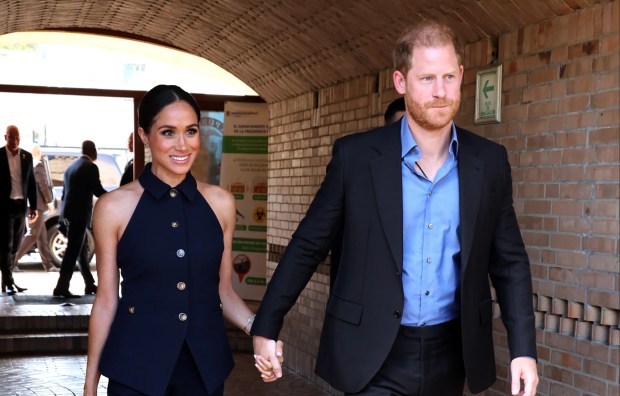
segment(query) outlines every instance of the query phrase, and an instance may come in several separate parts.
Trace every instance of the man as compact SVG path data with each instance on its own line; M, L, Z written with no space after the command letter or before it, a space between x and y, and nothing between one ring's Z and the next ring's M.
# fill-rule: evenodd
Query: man
M404 97L399 97L391 102L388 106L384 114L385 125L388 125L399 120L399 119L405 115L406 109Z
M132 157L127 163L124 169L120 182L120 187L134 180L133 167L133 163L134 161ZM132 154L134 150L134 133L132 132L129 136L127 144L128 150Z
M507 332L511 358L512 394L534 395L537 387L536 349L530 268L512 205L512 181L505 148L455 126L452 121L459 108L463 69L458 42L450 28L429 21L404 33L394 49L394 86L405 99L407 112L402 121L364 133L350 135L336 141L324 181L295 233L272 277L252 327L257 365L264 356L274 368L266 380L282 375L275 353L275 343L287 311L291 308L342 226L342 252L329 295L315 372L334 387L350 395L461 395L466 377L470 391L477 393L491 386L496 378L492 333L492 301L488 278L494 285ZM520 393L520 381L524 381L524 390Z
M69 292L69 287L76 261L78 261L80 271L85 283L85 294L95 294L97 290L94 279L90 271L88 260L88 240L86 234L86 230L92 219L93 195L99 197L106 192L100 182L98 166L92 162L97 159L97 151L94 142L86 139L82 144L82 156L74 161L65 172L63 181L64 185L62 199L60 221L65 223L67 227L67 247L62 260L59 279L53 292L54 296L69 298L75 298L80 297Z
M38 145L34 145L32 149L32 155L34 159L34 174L37 190L37 219L29 225L29 231L22 239L13 264L13 271L17 270L18 261L36 244L40 254L42 264L45 270L49 272L58 272L58 269L53 265L52 256L48 243L47 230L45 226L44 213L47 211L53 211L54 207L53 200L54 200L51 177L46 161L41 157L41 150Z
M29 221L33 222L37 220L37 198L31 153L19 148L20 140L19 129L14 125L8 125L5 135L6 146L0 150L0 206L3 210L0 210L0 268L2 276L2 292L6 291L10 295L27 290L16 286L12 274L12 267L17 249L24 233L26 212L27 208L26 200L27 198L30 208L28 215Z

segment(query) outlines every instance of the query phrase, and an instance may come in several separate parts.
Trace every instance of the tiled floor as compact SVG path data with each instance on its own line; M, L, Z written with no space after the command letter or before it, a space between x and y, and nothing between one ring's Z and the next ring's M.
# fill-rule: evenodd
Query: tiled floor
M54 356L50 357L18 357L0 358L0 395L23 395L42 396L53 395L58 396L81 395L82 393L86 362L86 356ZM224 396L310 396L329 395L303 379L291 373L286 372L281 380L268 384L263 383L253 365L252 355L247 354L235 353L234 357L236 365L231 376L226 380ZM103 376L99 386L99 395L106 395L107 380Z
M8 357L0 357L0 395L30 395L34 396L53 395L61 396L82 394L86 362L86 356ZM291 372L286 372L281 380L268 384L263 383L255 369L252 356L245 353L234 353L236 366L225 385L225 396L317 396L329 394ZM50 295L58 278L58 273L46 273L36 261L27 257L20 262L24 271L14 273L17 284L28 289L25 293L35 295ZM83 304L75 305L13 305L10 297L0 294L0 316L17 316L43 312L53 315L68 315L89 312L92 306ZM79 273L75 271L70 290L78 295L83 289L83 282ZM99 387L101 395L106 395L107 380L103 376Z

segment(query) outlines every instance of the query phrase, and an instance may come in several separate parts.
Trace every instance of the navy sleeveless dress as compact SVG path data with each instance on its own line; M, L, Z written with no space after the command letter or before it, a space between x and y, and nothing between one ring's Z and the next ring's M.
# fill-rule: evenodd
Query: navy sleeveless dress
M172 188L156 177L148 163L139 179L144 191L118 244L117 262L121 272L121 296L113 323L101 356L100 371L106 377L149 395L163 395L170 379L182 347L186 344L191 352L205 386L209 392L221 386L233 367L232 355L226 334L218 289L219 271L223 249L223 231L212 209L197 189L197 182L189 172L182 184Z

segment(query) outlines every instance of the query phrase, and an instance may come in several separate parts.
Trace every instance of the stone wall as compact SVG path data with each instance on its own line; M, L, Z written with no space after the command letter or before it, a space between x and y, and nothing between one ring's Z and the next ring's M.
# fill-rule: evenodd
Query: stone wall
M620 302L619 267L619 70L619 1L598 5L470 45L466 49L462 107L456 120L457 124L506 146L513 169L514 204L532 265L540 373L539 395L618 394L620 338L619 321ZM383 125L383 110L397 95L392 86L391 70L385 70L376 75L359 77L321 90L270 104L268 235L268 278L320 184L330 157L332 144L338 137ZM329 264L323 262L286 320L281 336L286 344L286 364L292 369L321 383L313 374L315 359L329 286ZM502 123L479 126L473 124L476 73L491 66L495 59L503 66ZM508 349L499 307L495 306L495 329L498 381L488 395L509 394Z

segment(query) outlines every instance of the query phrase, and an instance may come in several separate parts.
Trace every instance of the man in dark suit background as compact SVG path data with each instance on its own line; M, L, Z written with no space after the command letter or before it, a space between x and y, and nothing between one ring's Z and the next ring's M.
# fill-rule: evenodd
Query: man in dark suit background
M85 294L95 294L97 290L94 279L90 270L88 260L88 241L86 235L86 229L91 223L93 204L93 195L99 197L107 191L101 185L98 166L94 162L97 158L97 150L94 142L86 139L82 144L82 156L74 161L65 171L60 220L67 226L67 247L62 260L59 279L52 295L68 298L80 297L71 293L69 287L76 261L78 262L80 271L85 283Z
M0 260L0 268L2 275L2 290L11 295L27 289L16 286L12 274L12 267L21 239L24 234L26 213L27 207L26 198L30 208L28 216L29 221L35 221L37 217L37 196L35 180L33 172L33 161L30 153L19 148L20 140L19 130L14 124L7 127L5 136L6 146L0 149L0 208Z
M132 158L128 160L125 166L119 185L122 186L134 180L133 165L134 159ZM134 134L135 133L131 132L128 138L127 147L129 152L133 155L134 147Z
M272 276L252 327L255 354L269 360L274 370L262 371L268 381L282 375L274 347L284 318L336 239L341 238L339 265L331 284L315 371L333 387L350 395L462 395L465 378L471 392L478 393L489 387L496 379L492 332L492 296L488 279L493 283L507 332L511 359L512 393L533 396L538 382L531 277L528 260L512 204L512 182L505 148L458 127L452 121L460 106L460 88L463 75L460 46L450 27L428 21L403 33L394 50L394 85L399 94L404 95L407 112L401 122L338 139L323 182Z

